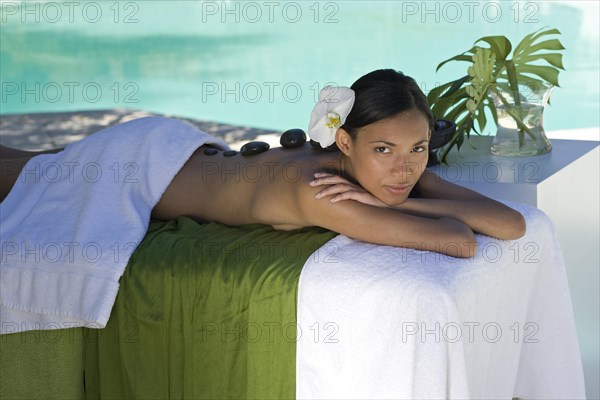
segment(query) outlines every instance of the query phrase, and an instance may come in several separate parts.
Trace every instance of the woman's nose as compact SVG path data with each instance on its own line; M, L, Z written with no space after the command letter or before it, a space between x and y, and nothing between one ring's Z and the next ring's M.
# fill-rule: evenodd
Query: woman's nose
M407 159L407 157L399 156L394 161L392 169L392 174L401 177L403 181L407 180L410 176L415 174L418 169L418 164Z

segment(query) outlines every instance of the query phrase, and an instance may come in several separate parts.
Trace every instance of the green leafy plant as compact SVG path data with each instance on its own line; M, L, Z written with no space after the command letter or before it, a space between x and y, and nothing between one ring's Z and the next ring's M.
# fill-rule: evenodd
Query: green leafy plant
M565 49L558 39L541 40L548 35L561 34L557 29L539 30L525 36L513 50L511 42L504 36L486 36L475 41L472 48L440 63L436 68L436 72L443 66L452 61L468 62L467 74L457 79L441 85L430 91L427 97L435 118L455 121L457 128L455 134L447 144L438 150L443 161L452 147L460 148L464 142L465 136L469 138L471 130L480 135L487 123L486 108L490 111L496 125L498 124L493 95L497 97L506 107L509 114L516 122L519 133L519 142L523 141L525 134L534 135L523 121L519 106L520 99L526 98L520 90L524 85L533 89L545 85L559 86L558 79L559 69L565 70L562 63L562 54L557 52ZM515 93L514 97L517 107L508 107L508 100L502 95L502 91ZM477 44L487 43L490 47L483 47ZM512 50L512 59L508 58Z

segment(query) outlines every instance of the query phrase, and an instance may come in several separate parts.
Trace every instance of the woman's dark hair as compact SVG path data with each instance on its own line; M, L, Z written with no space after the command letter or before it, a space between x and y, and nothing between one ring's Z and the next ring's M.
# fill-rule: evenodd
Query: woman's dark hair
M355 101L352 109L342 127L354 138L357 133L357 129L378 121L391 117L408 110L415 109L420 110L429 121L430 129L434 126L435 121L424 94L414 79L400 72L390 69L381 69L369 73L358 79L351 87L355 93Z
M434 129L435 119L427 102L426 97L414 79L392 69L381 69L370 72L358 79L351 87L355 93L355 101L352 109L341 128L345 129L354 140L359 128L412 109L417 109L428 119L430 131ZM334 150L338 147L334 144L325 150Z

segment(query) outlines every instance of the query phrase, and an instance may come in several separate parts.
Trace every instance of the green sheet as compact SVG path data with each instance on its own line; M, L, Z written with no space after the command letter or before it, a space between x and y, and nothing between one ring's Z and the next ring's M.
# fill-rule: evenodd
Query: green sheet
M80 399L84 397L84 383L83 378L85 361L83 328L41 331L31 331L20 333L0 335L0 399L4 400L15 399Z
M296 308L298 278L306 258L336 234L317 228L280 232L263 225L247 225L235 228L213 223L199 224L187 217L168 222L152 222L149 231L133 255L121 280L120 290L107 327L101 330L87 329L61 330L79 338L68 343L45 341L40 347L22 343L22 334L4 335L2 339L2 376L0 398L81 398L83 393L90 399L133 398L154 399L177 398L212 399L291 399L295 396ZM49 388L59 388L57 397Z

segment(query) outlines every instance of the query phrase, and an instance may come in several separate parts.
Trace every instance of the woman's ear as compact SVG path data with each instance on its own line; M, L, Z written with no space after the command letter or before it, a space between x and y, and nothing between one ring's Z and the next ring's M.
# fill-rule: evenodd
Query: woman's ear
M339 128L336 133L336 144L337 146L344 155L348 156L351 149L352 143L352 139L350 135L345 129L341 128Z

